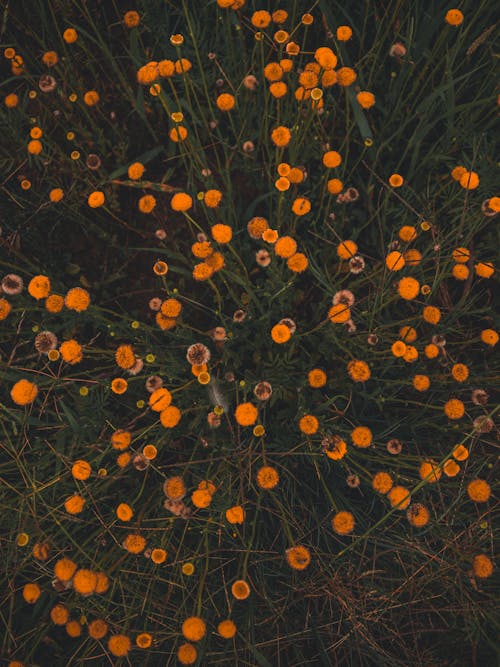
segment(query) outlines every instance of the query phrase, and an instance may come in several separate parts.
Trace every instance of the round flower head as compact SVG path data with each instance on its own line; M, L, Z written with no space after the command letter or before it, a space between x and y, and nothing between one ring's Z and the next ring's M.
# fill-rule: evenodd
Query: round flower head
M184 643L178 647L177 656L180 663L184 665L191 665L196 662L198 653L196 647L192 644L188 643ZM218 0L219 5L223 0Z
M226 639L231 639L236 635L237 629L236 625L233 621L228 619L220 622L217 627L217 630L220 636Z
M132 647L131 641L129 637L121 634L117 634L110 637L108 641L108 649L111 654L117 657L124 657L128 654Z
M428 524L430 518L430 514L428 509L423 505L419 503L414 503L409 506L407 513L407 518L410 524L416 527L422 527Z
M232 584L231 589L232 595L239 600L244 600L248 598L250 594L250 588L248 584L245 580L237 580Z
M391 507L396 508L399 510L403 510L407 508L410 504L411 500L410 492L405 488L401 486L393 486L387 495L389 499Z
M258 470L256 479L259 487L263 489L271 489L276 487L279 482L279 474L277 470L271 466L263 466Z
M310 550L306 547L301 545L297 545L286 550L286 559L291 568L297 570L302 570L306 569L309 565L311 561L311 555Z
M192 206L193 201L191 197L185 193L181 192L177 193L172 197L171 204L172 210L182 212L189 210Z
M345 511L339 511L332 519L332 527L335 532L340 535L345 535L349 534L353 531L355 524L354 517L351 512Z
M234 96L228 93L222 93L217 97L216 102L217 107L222 111L229 111L233 109L236 103Z
M325 70L333 70L336 66L338 61L337 57L332 50L328 47L320 47L315 50L314 57L317 63Z
M28 285L28 291L31 296L36 299L42 299L48 297L50 293L51 285L50 281L48 277L43 275L38 275L31 279Z
M205 636L206 632L206 625L204 621L198 617L195 616L187 618L183 623L182 626L182 633L185 638L190 641L199 641Z
M304 434L308 435L312 435L316 433L319 427L319 423L318 419L314 416L309 414L302 417L299 422L299 428Z
M467 491L469 497L472 501L477 502L486 502L490 497L491 493L491 489L489 484L485 480L479 479L474 479L468 484Z
M464 18L463 14L460 10L456 9L450 9L445 16L445 20L449 25L454 27L459 25L463 22Z
M282 344L288 341L291 337L291 333L290 328L283 324L277 323L271 330L271 336L273 341L278 344Z
M487 578L491 576L493 572L494 568L492 560L484 554L479 554L474 557L472 565L475 576L479 578Z
M238 405L235 411L235 418L238 424L242 426L249 426L255 424L258 415L258 411L256 407L250 402L246 402Z
M10 396L14 403L21 406L27 405L33 402L36 398L38 394L38 389L37 385L25 379L21 379L11 387Z
M90 304L90 296L87 290L77 287L69 290L65 298L65 304L68 309L73 310L78 312L82 312L88 308Z
M291 132L287 127L283 126L279 126L271 132L271 139L274 144L278 147L286 147L289 143L291 139Z

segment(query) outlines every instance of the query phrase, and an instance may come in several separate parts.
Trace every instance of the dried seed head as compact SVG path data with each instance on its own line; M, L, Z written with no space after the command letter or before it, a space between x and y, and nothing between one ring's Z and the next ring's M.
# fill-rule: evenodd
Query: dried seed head
M345 192L345 200L348 204L349 203L356 201L359 197L359 192L356 188L352 187L349 187Z
M270 383L266 381L261 381L255 386L254 390L254 394L259 400L263 401L267 400L271 397L272 393L272 387Z
M440 348L444 348L446 345L446 338L441 334L436 334L432 336L432 343L439 347Z
M376 334L372 333L368 335L367 340L368 344L374 346L378 343L378 337Z
M188 349L186 355L188 362L192 365L202 365L207 363L210 359L211 355L210 351L204 344L200 343L193 343Z
M241 309L239 309L234 312L233 317L233 321L236 322L241 322L245 320L246 316L246 312Z
M390 47L389 54L392 57L400 58L405 56L406 54L406 48L402 43L398 42L396 42Z
M58 340L55 334L49 331L43 331L36 336L34 345L36 349L39 353L47 354L51 350L56 349L58 342Z
M351 488L357 488L360 484L360 478L355 474L350 474L346 479L346 481L347 485Z
M349 290L345 289L339 291L335 293L332 299L332 305L342 304L350 308L355 302L355 295Z
M471 398L472 402L476 405L486 405L489 399L489 395L485 390L481 389L474 389L471 394Z
M290 318L282 318L279 322L279 324L283 324L288 327L292 335L296 332L296 323Z
M473 422L473 426L477 433L488 433L492 431L494 427L494 423L492 419L484 415L483 415L476 418Z
M39 79L39 87L42 92L46 93L50 93L54 91L57 85L57 80L52 76L47 74L43 74Z
M393 455L397 455L402 451L403 445L401 441L397 439L392 439L387 442L386 448L387 447L388 452Z
M7 275L2 279L1 284L1 291L8 295L16 295L22 292L23 288L23 279L19 275L11 273Z
M256 253L256 263L263 267L267 267L270 264L271 260L270 254L267 250L264 249L260 250Z
M134 456L133 461L133 465L137 471L144 471L149 465L149 460L141 454L138 454Z
M152 375L147 378L145 385L146 388L149 393L153 393L157 389L163 387L163 381L161 377L157 375Z
M497 211L495 211L489 207L489 205L490 199L486 199L488 200L483 201L481 207L481 209L484 215L488 217L492 217L496 215L497 215Z
M157 297L153 297L149 302L149 308L154 311L159 311L161 307L162 303L162 302L161 298Z
M219 326L219 327L214 328L211 332L211 336L214 341L223 341L227 340L226 330L224 328Z
M207 422L210 428L218 428L221 424L221 418L212 411L212 412L208 413L207 418Z
M136 360L133 366L125 371L128 373L133 376L137 375L143 370L144 364L143 360L140 358L136 357Z
M86 166L91 170L97 170L101 167L102 163L100 158L98 155L94 154L89 154L86 160Z
M249 90L255 90L258 84L258 81L254 75L247 75L243 80L243 86Z
M155 232L155 236L160 240L165 240L167 236L167 234L165 230L163 229L157 229Z
M351 273L355 274L359 274L364 270L365 266L365 261L360 255L356 255L349 260L349 269Z
M253 152L255 148L254 144L253 142L248 140L244 142L242 148L244 152L249 153Z

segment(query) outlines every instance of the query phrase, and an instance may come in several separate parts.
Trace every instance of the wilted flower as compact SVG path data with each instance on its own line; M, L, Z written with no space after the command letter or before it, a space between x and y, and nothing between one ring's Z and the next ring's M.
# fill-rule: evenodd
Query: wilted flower
M146 388L149 393L153 393L157 389L162 387L163 381L161 377L157 375L152 375L147 378L145 385Z
M270 383L266 381L260 381L254 388L254 394L258 399L263 401L267 400L271 397L272 393L272 387Z
M249 90L255 90L258 84L258 81L254 75L247 75L243 80L243 86Z
M86 163L87 168L91 169L92 170L98 170L101 166L102 162L99 156L95 154L89 154L87 158Z
M488 433L492 431L494 427L494 423L492 419L484 415L475 418L472 425L477 433Z
M378 337L376 334L372 333L368 335L367 340L368 344L373 346L377 344L378 342Z
M365 266L365 261L360 255L356 255L349 260L349 269L351 273L355 274L359 274L364 270Z
M388 441L386 446L389 453L395 455L399 454L402 450L403 445L402 444L400 440L396 439L392 439Z
M291 334L293 335L296 331L296 323L290 318L283 318L277 323L279 324L283 324L289 328Z
M233 321L236 322L243 322L246 317L246 313L243 309L239 309L234 312L233 317Z
M204 344L200 343L193 343L188 349L186 355L188 362L192 365L198 365L200 366L207 363L210 359L211 355L210 351Z
M355 295L349 290L345 289L335 293L332 299L332 305L342 304L348 306L346 307L351 307L355 302Z
M485 390L481 389L474 389L471 394L471 398L472 402L476 405L486 405L489 399L489 395Z
M406 50L405 46L401 43L400 42L396 42L390 47L389 54L392 57L400 58L405 56L406 54Z
M11 273L7 275L2 279L1 284L1 291L8 295L16 295L22 292L23 288L23 279L19 275Z
M271 262L271 259L270 254L267 250L263 249L260 250L256 252L256 263L263 267L267 267Z
M40 77L39 82L39 87L41 91L45 93L49 93L54 91L57 85L56 79L52 75L45 74Z
M58 342L57 336L53 333L49 331L43 331L36 336L34 345L37 351L45 354L52 350L56 349Z

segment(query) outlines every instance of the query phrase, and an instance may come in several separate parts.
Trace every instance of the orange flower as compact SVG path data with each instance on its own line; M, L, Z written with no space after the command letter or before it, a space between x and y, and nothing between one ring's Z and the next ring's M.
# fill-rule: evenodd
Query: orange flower
M392 187L397 188L402 186L404 182L404 180L402 176L398 174L392 174L389 178L389 183Z
M300 571L306 569L309 565L311 561L311 555L310 550L306 547L302 545L297 545L286 550L285 555L288 563L292 569Z
M431 460L426 460L421 463L419 470L419 474L421 479L429 483L434 483L438 481L441 477L442 473L440 468L435 461Z
M307 414L302 417L299 422L299 427L302 432L307 435L311 435L317 432L319 425L319 421L315 416Z
M410 506L407 511L407 518L410 524L416 527L422 527L428 524L430 518L430 514L428 509L423 505L419 503L415 503Z
M282 344L288 341L291 337L291 332L289 327L284 324L280 324L278 323L272 327L271 332L271 337L274 342L278 344Z
M183 622L181 630L182 630L182 633L187 640L194 641L199 641L205 636L206 632L206 623L199 617L193 616L188 618Z
M231 589L232 595L239 600L243 600L248 598L250 594L250 588L247 582L243 580L237 580L232 584Z
M73 515L78 514L82 512L86 502L84 498L77 494L75 494L67 498L64 504L65 509L68 513Z
M270 466L263 466L258 470L256 479L258 486L263 489L271 489L276 487L279 482L279 475L278 471L274 468Z
M120 634L110 636L108 643L108 649L112 655L118 657L122 657L126 656L131 649L132 645L130 638L128 636Z
M308 379L309 385L313 388L320 388L326 385L327 380L327 376L325 372L318 368L310 370L308 374Z
M81 312L87 309L90 303L90 296L87 290L77 287L69 290L65 298L65 304L68 309L78 311L76 312Z
M118 347L115 353L115 360L117 365L121 368L126 370L132 368L136 362L136 358L131 345L127 344L123 344Z
M130 29L139 25L140 21L140 16L137 11L132 10L125 12L123 19L125 26Z
M487 578L491 576L494 568L492 560L484 554L479 554L474 557L472 565L475 576L481 578Z
M231 524L243 524L245 517L245 511L242 506L238 505L227 509L225 513L226 519Z
M63 33L63 38L66 43L71 44L77 41L78 37L77 31L73 28L67 28Z
M331 49L327 47L320 47L315 50L314 57L315 59L324 70L333 70L336 66L338 61L337 57Z
M457 26L462 23L464 19L464 15L460 10L456 9L450 9L445 16L445 20L449 25L453 26Z
M191 498L192 503L197 507L202 509L208 507L211 503L213 494L207 489L197 489L192 493Z
M376 491L382 494L385 494L389 492L393 485L393 480L390 474L385 472L379 472L374 475L372 482L372 488Z
M232 233L232 228L228 225L219 223L212 226L211 229L212 236L215 241L222 244L228 243L231 241L233 232Z
M38 394L38 389L37 385L25 379L21 379L11 387L10 395L14 403L23 406L32 403L36 398Z
M233 621L228 619L220 622L217 627L217 630L220 636L226 639L232 638L236 635L237 629L236 625Z
M128 168L128 175L129 179L134 180L139 180L143 176L145 169L144 165L139 162L133 162Z
M420 285L419 281L412 277L404 277L399 281L398 286L398 292L401 297L406 300L411 300L417 297L420 291Z
M24 586L23 591L23 597L25 601L29 604L35 604L39 598L41 594L41 590L39 585L35 583L29 583Z
M234 108L236 103L235 98L232 94L226 93L222 93L217 97L216 102L217 107L222 111L229 111Z
M338 323L343 323L348 321L351 317L351 312L349 307L342 303L338 303L330 307L328 313L328 317L331 322Z
M446 415L450 419L454 420L459 419L464 415L465 411L465 407L462 401L458 399L451 399L447 401L444 407L444 411Z
M353 531L355 524L354 516L351 512L345 511L339 511L332 519L332 527L335 532L340 535L345 535L349 534Z
M145 538L138 534L128 534L123 543L123 547L130 553L134 554L138 554L145 550L146 542Z
M75 340L71 339L72 340L65 341L61 344L59 350L62 357L65 362L74 365L82 361L83 357L83 353L81 345Z
M31 296L36 299L40 299L45 298L49 296L51 287L50 280L47 276L43 275L38 275L31 279L28 285L28 291Z
M174 195L171 200L171 206L174 211L185 212L191 208L193 203L192 198L188 194L183 192L179 192Z
M61 312L64 306L64 298L60 295L54 294L50 294L46 299L45 303L45 307L48 312L55 313Z
M127 522L132 519L134 513L132 508L128 504L124 503L120 503L117 507L115 511L117 518L122 521Z
M467 491L469 497L472 501L477 502L486 502L490 497L491 493L491 489L489 484L485 480L479 479L474 479L468 484Z
M335 151L327 151L323 156L322 161L324 166L328 168L334 168L340 165L342 161L341 155Z
M348 363L347 368L349 374L351 378L356 382L365 382L370 378L371 374L370 368L366 362L359 360L353 360Z
M90 464L86 461L81 459L74 462L71 471L72 475L76 480L85 481L90 477L91 473L91 468Z
M370 446L372 442L372 434L371 430L367 427L359 426L355 427L351 433L351 438L355 446L362 448L366 448Z
M271 133L271 139L274 144L278 147L287 147L291 139L291 132L287 127L283 126L277 126Z
M401 252L395 251L391 251L387 256L385 260L386 266L390 271L398 271L402 269L405 265L405 260Z
M238 405L235 411L235 418L238 424L242 426L249 426L255 424L258 415L258 411L256 407L250 402L246 402Z
M104 620L100 619L95 619L88 624L88 632L90 637L94 639L101 639L107 634L108 630L108 625Z
M97 583L97 577L96 573L90 570L86 569L79 569L74 575L72 581L74 590L79 593L86 596L91 594L95 592Z
M405 488L401 486L394 486L389 492L387 496L391 504L391 507L396 508L402 510L406 509L410 503L411 499L410 492Z
M179 408L175 406L171 405L165 409L160 412L160 421L163 427L168 428L172 428L176 426L180 421L182 414Z
M71 560L67 558L63 558L58 560L55 564L54 569L54 573L55 577L64 582L71 580L73 576L77 569L77 564Z
M311 208L311 204L309 200L303 197L298 197L293 201L292 206L292 210L295 215L299 216L303 216L310 212Z
M160 387L151 393L149 399L149 404L152 410L157 412L161 412L167 408L171 403L172 397L170 391L164 387Z
M307 269L308 265L308 260L306 256L302 253L298 252L293 255L287 259L287 267L292 271L296 273L301 273Z
M89 206L92 208L97 208L102 206L105 202L105 194L101 191L93 191L89 196L87 201Z

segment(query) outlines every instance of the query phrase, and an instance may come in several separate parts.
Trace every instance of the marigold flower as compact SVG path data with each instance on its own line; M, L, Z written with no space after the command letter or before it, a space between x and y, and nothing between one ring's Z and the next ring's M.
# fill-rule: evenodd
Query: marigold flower
M315 368L308 372L308 379L309 385L313 388L320 388L326 385L327 380L327 376L325 372L319 368Z
M487 578L491 576L493 572L494 568L492 560L484 554L479 554L474 557L472 565L475 576L481 578Z
M139 162L135 162L128 166L128 175L129 179L133 180L137 180L141 179L144 173L145 169L144 165Z
M174 476L166 479L163 485L163 492L169 499L174 500L182 500L186 493L186 486L182 477L178 476Z
M11 311L11 305L6 299L2 298L0 298L0 321L5 320Z
M245 511L242 506L238 505L231 507L226 510L225 514L227 521L231 524L243 524L245 517Z
M446 476L449 477L453 477L457 475L460 471L460 467L454 460L450 459L449 459L444 463L443 468L443 470Z
M220 622L217 627L217 630L220 636L226 639L232 638L236 635L237 629L236 625L233 621L228 619Z
M430 514L428 509L423 505L419 503L415 503L410 505L407 511L407 518L410 524L416 527L422 527L428 524L430 518Z
M465 412L465 408L464 404L461 400L453 398L447 401L444 406L444 411L446 415L450 419L454 420L459 419L463 416Z
M412 277L404 277L399 281L398 286L398 292L401 297L406 300L411 300L417 297L420 291L420 285L419 281Z
M182 192L174 194L171 200L171 208L175 211L183 212L189 210L192 206L193 200L189 194Z
M60 626L64 625L68 622L69 618L69 611L64 605L60 604L56 604L51 610L50 617L53 623Z
M23 597L25 601L29 604L35 604L39 598L41 594L41 590L39 585L35 583L27 583L23 588Z
M78 37L78 35L77 31L73 28L67 28L63 33L63 38L66 43L71 44L77 41Z
M23 406L32 403L36 398L38 394L38 389L37 385L25 379L21 379L13 385L10 392L11 400L18 405Z
M475 271L478 276L482 278L489 278L493 275L495 271L493 263L489 262L488 263L480 262L475 265Z
M203 509L207 507L211 504L213 495L208 489L197 489L192 493L191 498L192 503L198 508Z
M229 243L231 241L233 233L232 228L228 225L219 223L211 226L211 231L213 239L217 242L223 244Z
M295 273L301 273L307 269L308 265L308 260L306 256L302 253L298 252L293 255L287 259L287 267Z
M388 492L387 496L390 502L391 507L396 508L399 510L403 510L407 508L411 501L410 491L402 486L395 486Z
M232 595L239 600L243 600L248 598L250 594L250 587L245 580L237 580L232 584L231 589Z
M28 285L28 291L31 296L36 299L40 299L48 297L50 292L51 285L50 280L47 276L43 275L37 275L31 279Z
M314 57L317 63L325 70L333 70L336 66L338 61L337 57L332 50L328 47L320 47L315 50Z
M127 344L123 344L118 347L115 353L115 360L117 365L121 368L126 370L132 367L136 362L136 358L131 345Z
M79 459L72 465L71 471L73 478L80 481L85 481L90 477L91 473L91 466L87 461Z
M66 558L62 558L57 561L54 566L54 573L55 577L64 582L71 580L77 569L77 564L70 559Z
M78 514L82 512L87 501L81 496L77 494L74 494L66 499L64 503L65 510L70 514L75 515L73 514Z
M453 26L457 26L462 23L464 19L464 15L460 10L456 9L450 9L445 16L445 20L449 25Z
M182 414L179 408L175 406L170 405L165 409L160 412L160 421L163 427L168 428L174 428L180 421Z
M351 317L351 311L346 305L342 303L338 303L330 307L328 313L328 318L331 322L338 323L343 323L348 321Z
M372 488L376 491L382 494L387 494L393 486L393 480L390 474L385 472L379 472L374 475L372 482Z
M319 421L315 416L307 414L302 417L299 422L299 428L304 434L309 435L316 433L319 427Z
M367 427L363 426L355 427L351 433L351 438L355 446L362 448L366 448L370 446L372 442L372 434L371 430Z
M418 391L424 391L428 390L430 386L430 382L429 377L425 375L418 374L413 377L412 383L414 388Z
M107 644L109 652L113 655L117 657L123 657L127 655L132 647L131 639L127 636L122 634L111 635Z
M197 650L195 646L189 643L184 643L179 646L177 653L177 657L180 663L184 665L190 665L195 663L198 655ZM223 7L230 7L230 4L221 4L223 1L227 3L227 0L217 0L218 4Z
M440 468L436 462L432 460L426 460L421 463L419 470L419 474L421 479L429 483L434 483L438 481L441 477L442 473Z
M206 623L199 617L193 616L188 618L183 622L181 630L183 635L187 640L194 641L199 641L205 636L206 632Z
M69 290L65 298L65 304L68 309L78 311L76 312L81 312L87 309L90 303L90 296L87 290L77 287Z
M89 206L92 208L97 208L102 206L105 202L105 194L101 191L93 191L89 196L87 201Z
M139 199L138 203L138 207L141 212L147 214L153 211L156 206L156 198L151 195L144 195Z
M259 487L266 490L275 488L279 482L279 473L274 467L270 466L262 466L257 473L256 480Z
M242 426L249 426L255 424L258 415L258 411L256 407L250 402L246 402L238 405L235 411L235 418L238 424Z
M485 480L479 479L474 479L468 484L467 488L467 492L470 499L475 502L486 502L490 497L491 493L491 489L489 484Z
M19 98L16 94L12 93L7 95L4 99L4 103L7 108L13 108L17 107L19 102Z
M371 374L370 368L366 362L359 360L353 360L348 363L347 368L349 374L351 378L356 382L365 382L370 378Z
M76 340L72 339L61 343L59 350L62 357L65 362L74 365L82 361L83 357L83 352L82 347Z
M490 346L494 346L498 343L499 337L498 333L492 329L486 329L481 331L481 335L480 335L482 342Z
M309 565L311 561L311 555L310 550L306 547L302 545L297 545L286 550L285 555L288 563L292 569L300 571L306 569Z
M277 126L271 133L271 139L274 144L278 147L286 147L290 143L291 137L291 132L287 127L283 126Z
M347 511L339 511L332 519L332 527L335 532L340 535L347 535L351 533L354 529L355 523L354 517L352 513Z
M115 511L117 518L122 521L127 522L131 520L134 514L133 509L126 503L120 503L117 507Z
M128 29L139 26L140 20L140 16L138 12L133 10L125 12L123 19L125 25Z
M145 550L146 545L146 541L144 537L138 534L128 534L123 543L123 547L130 553L134 554L138 554Z
M55 313L61 312L64 306L64 297L60 295L54 294L50 294L46 299L45 303L45 307L48 312Z
M347 451L347 446L344 440L335 434L334 436L325 436L322 441L322 447L327 457L333 460L340 460L346 455Z
M73 587L76 592L85 595L89 595L95 592L97 581L97 576L95 572L87 569L78 569L72 579Z
M100 98L100 97L97 91L93 90L91 91L87 91L84 95L83 99L85 104L88 106L94 106L99 102Z
M235 106L236 102L235 98L232 94L226 93L222 93L217 97L216 102L217 107L222 111L228 111L232 110Z

